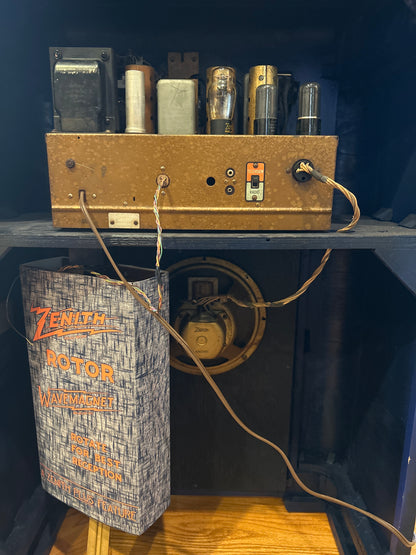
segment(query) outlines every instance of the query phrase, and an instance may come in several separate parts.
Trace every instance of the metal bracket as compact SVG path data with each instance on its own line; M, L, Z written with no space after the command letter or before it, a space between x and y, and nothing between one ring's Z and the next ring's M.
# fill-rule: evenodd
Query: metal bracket
M178 79L188 79L198 74L199 72L199 52L168 52L168 77Z

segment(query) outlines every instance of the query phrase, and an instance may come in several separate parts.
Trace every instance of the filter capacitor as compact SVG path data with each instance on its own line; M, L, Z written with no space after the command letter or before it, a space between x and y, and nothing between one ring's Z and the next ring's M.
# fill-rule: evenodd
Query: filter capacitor
M125 76L126 112L126 133L145 133L145 80L144 73L136 69L126 69Z

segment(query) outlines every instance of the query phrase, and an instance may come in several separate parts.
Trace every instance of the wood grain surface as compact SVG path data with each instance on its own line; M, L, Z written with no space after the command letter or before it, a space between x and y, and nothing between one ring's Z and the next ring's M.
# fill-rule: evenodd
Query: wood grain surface
M165 249L183 249L190 250L212 248L228 250L241 249L249 250L294 249L373 249L377 248L406 249L416 249L416 230L403 227L391 222L381 222L363 217L352 233L334 233L342 224L333 224L331 232L186 232L163 232L163 242ZM68 230L54 228L49 215L42 219L0 221L0 247L97 248L96 237L88 230ZM101 232L107 246L138 247L154 247L156 243L156 233L152 231L112 231Z
M335 555L339 553L325 514L312 513L287 513L281 498L259 497L172 496L171 506L159 520L140 537L134 536L112 529L110 535L110 555L137 555L141 554L164 555L174 555L178 554L193 555L220 554L235 555L257 554L314 555ZM88 529L88 517L74 510L70 509L49 555L82 555L86 553Z

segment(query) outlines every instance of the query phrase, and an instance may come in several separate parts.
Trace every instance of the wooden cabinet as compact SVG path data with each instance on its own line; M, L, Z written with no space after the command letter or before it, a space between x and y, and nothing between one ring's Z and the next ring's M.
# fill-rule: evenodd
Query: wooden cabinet
M336 179L356 193L364 216L354 232L342 236L334 231L350 209L338 195L334 200L332 232L256 232L165 232L164 266L195 254L218 256L240 264L254 276L266 299L273 300L293 292L318 264L323 249L333 247L333 256L323 274L297 303L268 313L265 339L256 356L218 380L238 413L256 430L284 443L296 468L311 486L362 505L397 525L410 538L414 529L416 506L416 380L415 268L416 232L408 215L416 212L414 111L416 18L413 2L396 0L267 2L229 1L197 4L189 1L151 3L78 1L69 4L25 1L1 7L0 27L3 58L1 169L2 202L0 208L0 337L1 447L0 546L8 553L27 553L32 545L44 546L60 515L56 503L40 491L25 342L7 324L5 301L22 262L67 253L75 260L91 259L99 253L95 237L87 231L53 229L51 222L44 133L52 128L48 46L112 46L118 54L140 54L165 76L168 51L199 51L201 79L207 66L220 63L235 66L240 80L250 66L262 63L276 64L281 72L292 72L299 81L318 80L322 87L322 133L340 136ZM200 379L172 372L172 471L174 494L247 494L284 496L289 508L312 510L316 505L296 489L276 456L237 430ZM344 553L407 553L379 527L359 517L326 507ZM107 231L102 234L119 262L153 266L156 235L150 231L128 232ZM17 282L9 295L9 317L19 330L23 330ZM205 445L192 440L197 430L205 436ZM288 134L295 131L295 113L289 117Z

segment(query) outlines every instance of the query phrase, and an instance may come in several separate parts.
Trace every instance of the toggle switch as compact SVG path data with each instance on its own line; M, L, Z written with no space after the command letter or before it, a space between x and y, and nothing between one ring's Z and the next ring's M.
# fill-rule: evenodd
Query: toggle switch
M254 189L259 189L260 180L259 175L252 175L251 178L251 188Z

